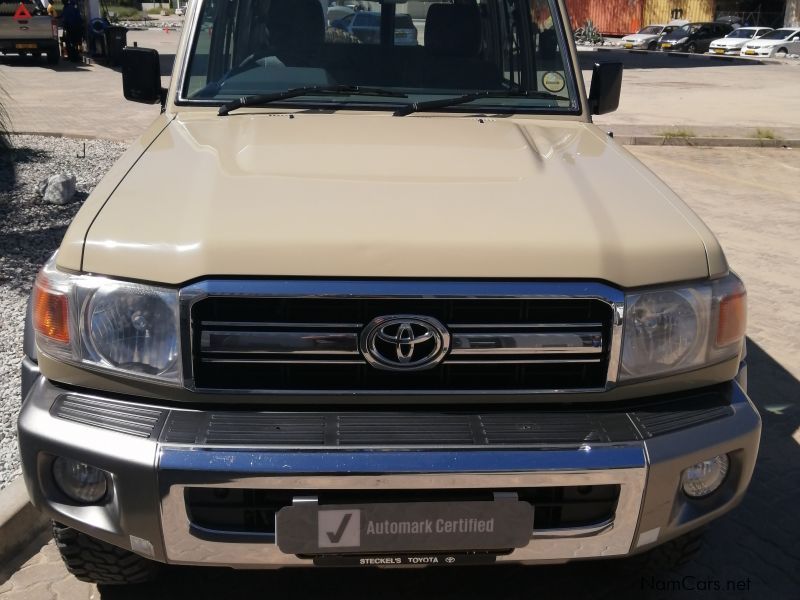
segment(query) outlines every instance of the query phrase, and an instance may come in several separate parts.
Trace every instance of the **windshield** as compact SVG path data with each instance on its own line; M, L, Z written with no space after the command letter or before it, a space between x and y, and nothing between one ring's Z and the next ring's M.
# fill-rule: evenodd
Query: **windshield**
M696 33L700 29L701 25L699 24L688 24L680 26L674 29L672 33L672 37L684 37L690 34Z
M741 28L734 31L725 37L732 38L744 38L748 39L753 37L757 30L749 29L741 29Z
M768 39L778 40L782 40L787 38L797 30L787 29L779 29L766 34L758 39L770 40Z
M661 26L649 26L642 29L638 32L639 34L650 35L656 35L661 33L663 29Z
M303 87L336 86L334 93L301 95L272 102L270 106L280 105L349 108L365 107L395 109L399 106L486 91L471 101L436 110L471 111L481 110L547 112L576 111L579 106L569 62L555 0L463 0L456 2L367 3L369 10L347 13L348 8L321 0L204 0L190 52L180 100L219 104L247 96L276 93ZM371 95L364 88L380 88L383 93ZM350 95L347 86L363 88Z

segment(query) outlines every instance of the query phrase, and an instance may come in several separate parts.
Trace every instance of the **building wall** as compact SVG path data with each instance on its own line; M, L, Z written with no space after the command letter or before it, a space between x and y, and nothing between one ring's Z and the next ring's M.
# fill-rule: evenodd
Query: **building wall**
M644 0L566 0L567 8L573 28L583 27L588 19L592 20L596 28L604 34L616 35L629 33L640 30L642 26L642 13Z
M644 0L644 11L643 16L644 24L665 24L676 18L687 20L691 22L700 21L712 21L714 18L715 0Z

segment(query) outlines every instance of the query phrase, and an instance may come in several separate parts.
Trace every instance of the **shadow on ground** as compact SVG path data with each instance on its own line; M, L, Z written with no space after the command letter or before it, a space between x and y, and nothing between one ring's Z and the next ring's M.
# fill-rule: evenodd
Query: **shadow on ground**
M617 49L605 49L592 52L578 52L580 66L582 70L591 69L594 63L622 62L625 69L695 68L699 68L739 66L748 66L755 67L764 65L761 61L734 57L724 57L693 55L682 53L632 51Z
M48 155L44 152L28 148L15 148L9 144L8 146L0 149L0 194L4 194L10 192L14 187L16 183L18 165L43 159ZM9 199L6 195L0 196L0 232L7 222L8 216L6 212L8 209Z
M163 77L167 77L171 76L175 59L175 54L163 54L159 53L160 71L160 75ZM96 63L100 66L104 66L112 69L117 72L121 72L121 66L112 66L101 62Z
M54 65L48 64L44 58L39 59L35 57L11 55L0 58L0 64L7 67L18 68L24 68L39 67L54 71L88 71L89 67L82 63L75 63L62 59L58 64Z
M43 204L34 191L18 189L18 172L27 164L47 161L51 157L49 152L26 147L13 147L0 154L0 281L6 290L12 289L27 293L30 289L34 276L41 266L59 246L70 222L88 195L83 191L76 192L73 203L60 206Z
M102 600L147 599L154 600L184 597L216 599L260 596L345 599L379 597L383 600L425 598L462 600L470 598L521 599L561 597L594 599L634 597L643 598L792 598L800 587L800 576L796 568L800 561L796 537L800 527L797 508L800 504L800 433L800 383L752 341L749 345L750 394L763 416L763 441L753 484L742 506L709 527L700 550L692 561L671 571L656 570L638 558L575 563L571 565L527 567L517 566L436 568L417 570L394 570L288 569L273 571L242 571L171 567L162 583L127 589L100 587Z

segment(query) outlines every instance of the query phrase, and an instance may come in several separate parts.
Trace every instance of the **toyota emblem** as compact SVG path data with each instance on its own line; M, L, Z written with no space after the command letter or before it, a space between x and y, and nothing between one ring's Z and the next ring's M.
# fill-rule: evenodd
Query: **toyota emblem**
M446 328L437 320L429 317L409 315L377 317L370 322L362 332L360 340L360 349L367 362L375 368L398 371L417 371L432 368L439 364L450 348L450 336Z

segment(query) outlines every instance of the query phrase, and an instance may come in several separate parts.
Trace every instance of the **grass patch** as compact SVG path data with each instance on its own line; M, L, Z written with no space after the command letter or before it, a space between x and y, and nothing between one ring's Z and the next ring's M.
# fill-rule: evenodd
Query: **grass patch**
M781 139L773 130L764 128L758 128L751 137L761 140L777 140Z
M666 130L656 134L662 137L666 140L678 139L682 139L687 140L696 137L695 133L691 129L679 128L672 130Z

